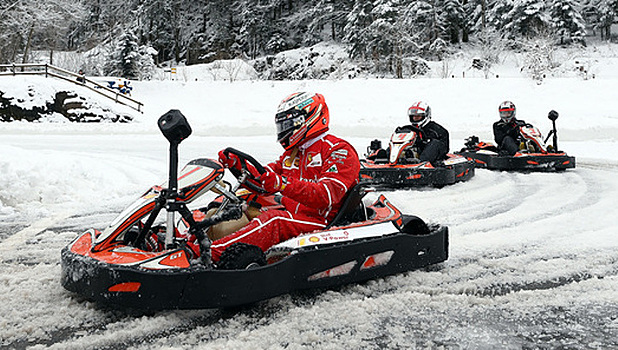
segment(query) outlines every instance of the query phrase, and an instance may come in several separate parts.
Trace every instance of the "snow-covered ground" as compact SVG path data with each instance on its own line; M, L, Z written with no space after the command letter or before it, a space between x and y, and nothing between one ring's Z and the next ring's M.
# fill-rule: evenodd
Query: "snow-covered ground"
M547 79L540 85L503 67L506 77L489 79L476 78L268 82L246 81L229 82L177 81L134 82L133 97L145 103L145 113L130 124L0 123L0 348L103 349L131 348L136 349L371 349L394 348L465 349L603 349L618 348L618 112L615 106L618 87L618 64L612 55L595 59L596 79L583 80L579 75ZM59 284L61 248L87 227L103 228L121 209L152 184L160 183L167 175L167 144L154 121L169 109L181 109L193 127L193 135L180 145L180 164L197 157L215 157L218 150L229 145L247 151L265 163L282 152L274 137L273 113L280 99L297 89L323 92L330 107L332 132L349 139L361 154L374 137L386 141L395 126L405 124L407 106L420 99L430 102L435 120L451 131L451 150L462 148L464 138L473 134L489 141L499 102L510 98L517 106L517 116L548 132L550 124L546 116L549 109L557 109L560 148L577 157L577 168L561 173L515 173L478 170L470 181L439 189L387 192L386 196L403 211L450 227L450 258L438 266L332 290L289 294L235 310L166 311L151 314L100 308L65 291ZM0 87L15 92L30 84L52 88L62 83L35 77L23 78L0 77Z

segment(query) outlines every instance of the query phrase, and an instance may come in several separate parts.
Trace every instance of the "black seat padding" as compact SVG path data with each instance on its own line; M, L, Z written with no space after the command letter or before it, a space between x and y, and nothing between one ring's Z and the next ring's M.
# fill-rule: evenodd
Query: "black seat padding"
M367 211L362 200L366 193L362 186L357 184L353 188L349 190L339 211L331 223L325 228L327 229L336 226L342 226L354 222L362 221L367 219Z

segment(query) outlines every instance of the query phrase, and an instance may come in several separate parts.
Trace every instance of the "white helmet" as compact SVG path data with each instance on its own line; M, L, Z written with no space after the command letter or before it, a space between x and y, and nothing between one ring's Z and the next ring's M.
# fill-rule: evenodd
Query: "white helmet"
M431 119L431 110L427 103L419 101L411 105L408 110L408 114L410 121L412 125L419 128L427 125Z
M501 119L504 123L508 123L512 121L515 117L516 112L516 108L514 104L510 101L503 101L499 106L499 114Z

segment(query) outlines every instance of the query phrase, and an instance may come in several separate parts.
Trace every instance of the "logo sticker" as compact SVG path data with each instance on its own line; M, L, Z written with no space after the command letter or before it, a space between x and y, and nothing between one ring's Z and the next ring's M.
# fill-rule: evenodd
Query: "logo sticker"
M333 152L332 152L331 156L343 158L347 158L348 154L348 151L344 149L339 149L341 150L337 150Z
M336 165L334 164L325 172L332 173L338 173L338 169Z
M298 169L299 167L299 159L298 157L292 158L288 156L284 159L283 164L283 168L288 169Z
M322 166L322 163L321 154L318 153L317 155L313 156L310 154L308 155L308 159L309 163L308 163L307 167L318 167Z

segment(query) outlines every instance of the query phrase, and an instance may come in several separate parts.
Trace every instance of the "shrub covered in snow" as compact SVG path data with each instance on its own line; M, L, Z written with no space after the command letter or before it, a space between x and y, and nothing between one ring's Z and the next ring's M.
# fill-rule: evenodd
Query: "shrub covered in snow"
M321 43L308 48L301 48L279 53L273 56L267 56L253 61L253 65L258 73L260 78L274 80L326 79L337 79L354 78L360 73L360 69L350 61L344 49L339 45L333 45Z

